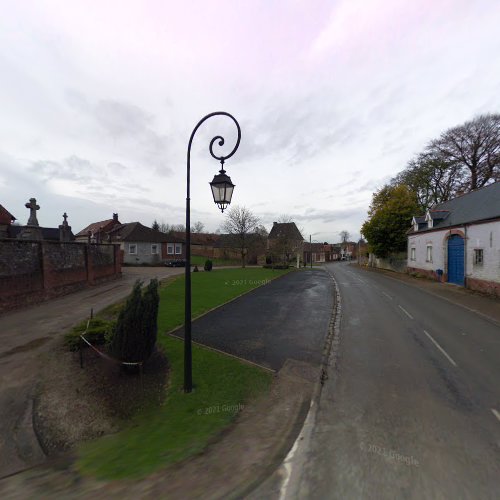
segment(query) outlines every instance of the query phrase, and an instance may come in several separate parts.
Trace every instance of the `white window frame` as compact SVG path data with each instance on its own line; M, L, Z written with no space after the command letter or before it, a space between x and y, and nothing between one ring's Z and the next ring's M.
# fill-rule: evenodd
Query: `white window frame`
M432 248L433 248L432 244L427 244L426 249L426 262L433 262L432 255Z
M182 253L182 244L180 243L176 243L175 246L175 255L181 255Z
M159 253L158 244L151 244L151 254L154 255L158 255Z
M167 254L169 255L173 255L174 253L174 244L172 243L167 243Z
M132 255L137 255L137 244L129 244L129 254Z
M416 259L416 249L415 247L411 247L410 252L410 259L411 261L415 261Z
M484 250L481 248L477 248L475 249L474 250L474 254L473 256L474 260L473 262L475 266L483 266L484 262ZM479 258L480 255L480 260Z

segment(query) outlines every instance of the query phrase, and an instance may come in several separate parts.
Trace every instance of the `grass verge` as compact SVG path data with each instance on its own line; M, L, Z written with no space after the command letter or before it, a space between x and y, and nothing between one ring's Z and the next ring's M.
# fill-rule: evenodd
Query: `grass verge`
M239 410L253 398L269 389L272 379L272 373L227 356L193 344L193 369L194 391L190 394L183 394L183 341L161 334L183 323L184 278L180 277L160 290L159 330L158 345L167 354L170 366L170 382L163 406L150 408L133 417L128 427L121 432L81 445L78 451L77 467L83 473L102 479L117 479L142 477L162 467L181 461L201 452L217 435L232 422ZM253 268L249 269L231 269L193 274L193 318L208 310L287 272Z

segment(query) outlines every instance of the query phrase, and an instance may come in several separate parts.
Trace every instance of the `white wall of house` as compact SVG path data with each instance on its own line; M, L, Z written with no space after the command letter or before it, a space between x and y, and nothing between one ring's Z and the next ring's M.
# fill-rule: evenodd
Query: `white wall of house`
M120 243L121 250L124 250L124 263L133 265L144 264L155 264L161 262L161 243L135 242L127 242L129 241Z
M494 222L475 225L467 228L467 250L466 254L467 266L467 276L488 281L494 281L500 283L500 220ZM483 263L475 262L477 254L476 250L482 250Z
M465 273L467 277L500 283L500 220L494 222L470 225L466 229L462 226L453 228L461 231L467 235L466 244L466 264ZM418 234L411 234L408 238L408 267L432 271L440 269L447 273L447 238L450 231L445 229ZM431 247L431 258L429 259L428 247Z
M447 240L448 230L440 230L431 232L413 235L409 236L408 247L408 259L407 266L410 267L432 271L440 269L445 271L445 256L447 252ZM428 249L430 246L430 252Z

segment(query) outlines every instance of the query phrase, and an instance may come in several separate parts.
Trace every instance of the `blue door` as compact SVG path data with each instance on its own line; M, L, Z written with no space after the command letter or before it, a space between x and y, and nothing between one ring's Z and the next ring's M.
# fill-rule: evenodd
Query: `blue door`
M452 235L448 240L448 282L463 286L464 284L464 239L458 235Z

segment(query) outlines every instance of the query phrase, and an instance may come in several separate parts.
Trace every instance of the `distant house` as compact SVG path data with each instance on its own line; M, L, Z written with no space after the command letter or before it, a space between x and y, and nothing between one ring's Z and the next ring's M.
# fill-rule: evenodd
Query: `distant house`
M267 247L268 252L275 261L279 261L290 262L295 259L299 262L302 255L303 255L304 239L301 233L294 222L284 223L273 222L273 226L268 236Z
M76 241L85 242L100 243L104 243L108 241L108 233L115 227L121 224L118 218L118 213L113 213L112 219L108 219L103 221L93 223L89 225L75 235Z
M208 258L214 258L214 248L219 240L221 235L217 234L209 233L191 233L191 254L194 255L204 256ZM185 241L185 232L174 231L174 232L168 233L179 241Z
M16 219L7 209L0 205L0 238L5 238L9 237L9 229Z
M415 216L412 221L412 227L408 234L408 258L407 263L408 271L418 273L447 282L500 296L500 181L435 206L423 216Z
M183 240L173 235L154 230L141 224L140 222L133 222L131 223L121 224L117 225L107 233L109 240L114 243L119 243L123 254L123 263L131 265L152 264L159 264L167 260L185 259L185 244Z
M303 259L304 265L310 264L312 259L312 263L323 263L329 260L330 251L331 245L324 243L310 243L306 241L303 246Z

